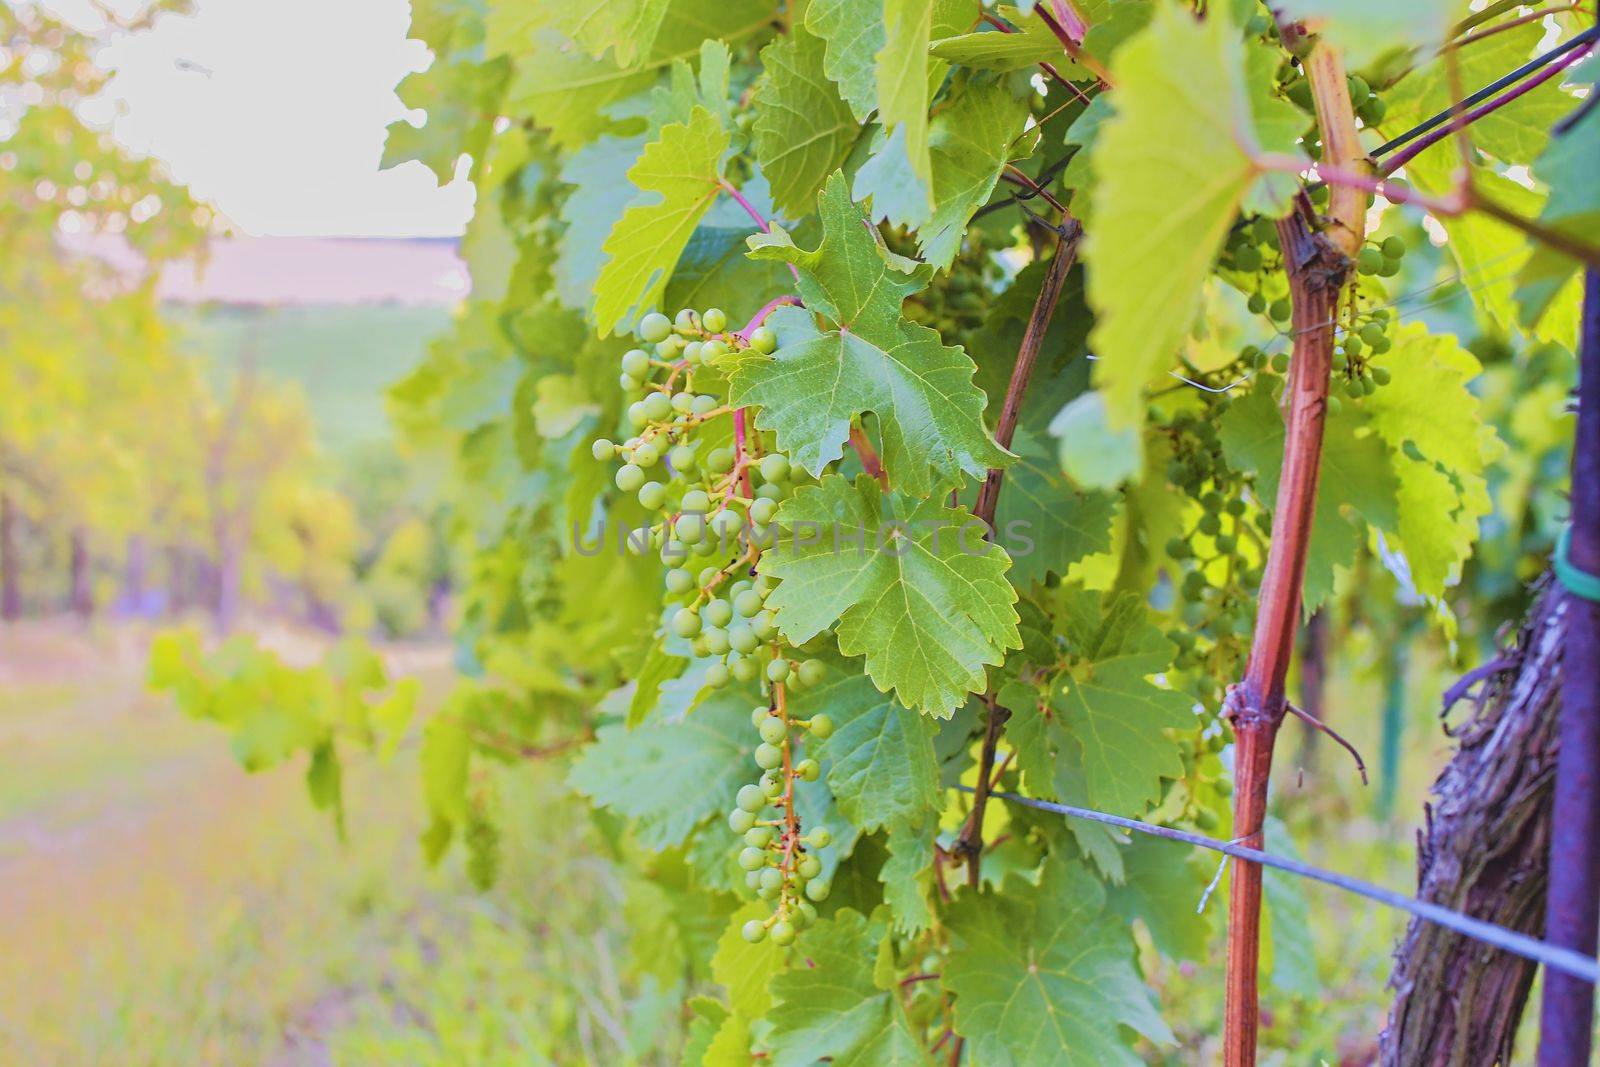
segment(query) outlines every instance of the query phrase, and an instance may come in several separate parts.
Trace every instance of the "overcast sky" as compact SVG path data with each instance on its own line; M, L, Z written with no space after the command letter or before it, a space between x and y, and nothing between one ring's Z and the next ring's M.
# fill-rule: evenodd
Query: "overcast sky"
M407 0L196 0L191 18L164 17L148 32L118 40L102 51L101 63L115 70L113 131L129 148L165 159L174 177L214 204L242 233L282 235L439 235L459 233L471 212L471 188L459 180L442 189L420 163L379 171L385 125L405 112L393 90L402 76L427 64L427 49L405 37L410 15ZM83 0L52 0L51 7L82 23ZM115 8L137 7L137 0L122 0Z

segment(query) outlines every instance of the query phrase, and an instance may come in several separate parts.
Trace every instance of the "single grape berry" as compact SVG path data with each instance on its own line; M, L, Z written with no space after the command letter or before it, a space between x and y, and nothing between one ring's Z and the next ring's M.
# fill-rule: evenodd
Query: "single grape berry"
M749 336L749 346L761 354L770 354L776 350L777 344L776 336L771 329L764 325L752 331Z
M763 479L769 482L782 482L788 479L790 472L790 465L787 457L779 453L771 453L761 458L759 465L760 473Z
M674 327L679 330L686 331L691 331L695 329L695 325L698 317L693 309L683 307L676 315L674 321Z
M1405 240L1397 235L1391 235L1383 240L1380 247L1383 256L1390 259L1400 259L1405 255L1407 248Z
M642 379L648 374L650 367L650 357L644 350L636 348L626 352L621 359L621 372L637 379Z
M638 324L637 335L644 342L653 344L661 342L668 337L671 332L672 326L671 321L664 315L658 312L653 312L644 316Z
M798 863L797 870L801 877L807 880L815 879L821 873L821 864L819 859L813 855L806 854Z
M742 810L753 813L759 812L767 805L767 797L760 787L752 784L748 784L741 787L736 798L737 806Z
M708 308L701 317L701 321L705 330L710 333L721 333L727 328L727 315L721 308Z
M756 764L764 769L770 770L778 767L782 764L783 758L782 751L776 746L765 742L757 746L754 756Z
M615 486L624 493L634 493L645 483L646 476L640 467L631 462L619 467L614 477Z
M760 640L748 625L741 624L735 626L728 630L728 640L733 651L746 657L760 647Z
M718 627L726 626L732 620L732 609L726 600L718 598L710 601L703 607L703 616L710 625Z
M768 931L765 924L759 920L753 918L744 924L741 931L743 937L748 943L756 944L766 939Z
M731 648L728 632L722 628L713 626L703 631L703 635L708 651L715 656L722 656L727 654Z
M659 510L665 502L666 496L666 487L658 482L650 481L641 486L638 492L638 498L641 505L648 510Z
M821 683L827 675L827 666L821 660L813 659L804 660L799 666L798 673L800 682L806 686L814 686Z
M794 768L795 774L805 781L816 781L820 775L820 766L817 760L808 758L801 761Z
M774 716L769 715L763 719L759 726L759 732L763 741L772 745L779 745L787 737L787 730L782 720Z
M705 683L712 688L720 688L727 685L731 677L730 669L725 664L715 663L706 669Z
M701 616L690 608L682 608L675 613L672 620L673 631L680 637L690 640L702 632L702 621Z
M833 720L826 714L816 714L810 721L810 731L816 738L824 740L831 736L834 730Z
M781 889L783 882L783 876L782 872L774 868L769 867L760 872L760 882L761 888L773 891Z
M766 865L767 857L765 850L746 847L739 854L738 860L740 867L747 871L753 871L758 870Z
M788 922L781 920L773 924L770 935L773 943L781 947L791 945L795 941L796 933L792 925Z
M779 685L788 679L791 671L790 665L787 660L779 658L770 662L765 669L765 674L768 681Z
M816 848L823 848L828 846L831 842L831 833L824 827L816 827L806 838L807 843Z
M1357 268L1360 273L1366 275L1376 274L1382 266L1385 258L1379 248L1368 246L1361 249L1357 257Z
M831 883L821 880L813 880L806 883L805 894L811 901L820 902L825 901L831 890Z
M756 814L741 808L737 808L728 815L728 823L732 832L741 834L748 832L755 826Z
M660 392L652 392L642 400L645 413L650 420L656 422L664 421L670 418L672 414L672 407L670 398L667 394Z

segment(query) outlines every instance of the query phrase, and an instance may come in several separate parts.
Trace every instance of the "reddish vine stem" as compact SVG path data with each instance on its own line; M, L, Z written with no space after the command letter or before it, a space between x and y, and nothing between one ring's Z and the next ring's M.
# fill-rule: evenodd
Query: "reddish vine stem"
M1277 223L1293 306L1294 345L1285 397L1285 445L1271 540L1259 594L1256 627L1243 681L1229 690L1224 713L1232 721L1235 733L1234 840L1258 850L1262 846L1274 742L1287 710L1285 683L1294 650L1319 472L1339 295L1353 257L1363 242L1366 199L1359 191L1334 188L1330 194L1328 229L1313 232L1304 196L1297 211ZM1255 1063L1259 1020L1259 969L1262 868L1244 861L1234 866L1230 887L1223 1047L1226 1067L1250 1067ZM1314 45L1305 63L1328 160L1336 167L1360 166L1365 157L1358 140L1341 55L1320 41ZM1291 23L1282 27L1285 42L1303 35L1303 29Z
M1077 251L1082 229L1076 221L1066 216L1063 229L1027 324L996 425L995 439L1005 449L1010 447L1040 349ZM997 704L992 691L986 697L987 717L985 735L980 756L980 770L972 808L955 845L956 851L965 859L968 885L974 887L980 884L983 821L991 789L996 750L1011 710ZM992 531L1004 474L1003 468L990 468L980 490L975 509L975 516Z

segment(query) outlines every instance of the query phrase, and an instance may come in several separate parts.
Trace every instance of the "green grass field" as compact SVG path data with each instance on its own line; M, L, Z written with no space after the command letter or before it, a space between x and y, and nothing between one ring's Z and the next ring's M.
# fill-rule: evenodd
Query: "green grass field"
M618 985L619 934L601 923L620 894L608 863L595 857L551 767L520 768L501 783L511 845L497 890L475 893L453 861L427 870L416 839L422 821L416 774L405 751L389 766L355 763L347 779L349 842L341 844L327 819L310 809L297 767L250 777L233 764L222 735L141 691L144 634L112 630L88 636L41 624L0 632L0 875L7 921L0 925L0 1062L31 1065L218 1065L648 1063L661 1028L637 1013L637 991ZM440 655L420 657L424 685L436 691L446 679Z

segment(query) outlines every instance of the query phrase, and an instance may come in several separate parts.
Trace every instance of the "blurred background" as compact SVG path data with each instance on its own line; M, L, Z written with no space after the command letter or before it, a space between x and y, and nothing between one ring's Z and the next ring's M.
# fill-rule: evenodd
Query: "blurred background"
M386 144L427 137L426 115L403 105L395 85L430 62L403 0L196 0L190 5L5 0L0 26L0 1062L26 1064L620 1063L673 1061L685 995L681 949L649 920L659 903L607 858L614 846L537 751L511 744L504 765L476 762L453 829L464 846L445 856L417 724L457 716L458 677L479 668L452 640L467 614L460 600L472 536L450 475L491 401L504 406L521 373L490 369L439 404L430 391L430 345L451 329L458 349L474 335L458 311L483 263L505 284L508 236L466 231L474 200L464 172L385 164ZM1329 664L1328 715L1369 756L1375 783L1364 789L1339 752L1294 740L1279 774L1301 825L1317 827L1308 859L1406 889L1427 786L1448 753L1438 695L1521 611L1561 511L1568 423L1561 418L1571 357L1556 345L1517 353L1473 315L1463 287L1417 225L1407 312L1464 337L1487 366L1481 395L1511 453L1492 480L1496 509L1465 582L1482 615L1423 641L1424 609L1383 570L1362 577L1342 620L1352 635ZM1346 897L1286 886L1267 1022L1269 1046L1335 1051L1368 1048L1390 998L1384 986L1399 920ZM1212 969L1164 974L1162 993L1201 1039L1221 1012ZM371 743L336 752L331 722Z

